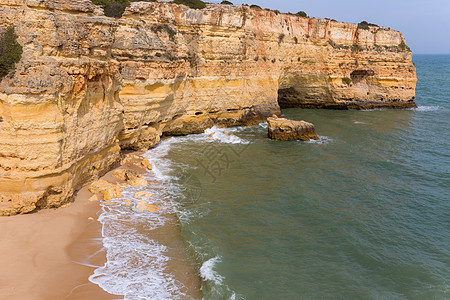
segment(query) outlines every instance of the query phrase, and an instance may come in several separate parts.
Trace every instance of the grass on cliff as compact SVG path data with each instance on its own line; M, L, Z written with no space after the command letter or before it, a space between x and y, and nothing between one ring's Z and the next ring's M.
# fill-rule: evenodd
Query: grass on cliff
M411 51L410 47L406 45L408 44L405 43L405 41L403 41L397 46L403 51Z
M130 3L131 2L143 2L145 1L139 0L91 0L94 4L103 6L104 14L109 17L120 18L121 18L126 8ZM147 1L144 2L156 2L158 0L147 0Z
M17 41L17 36L13 27L8 27L0 36L0 80L5 76L12 70L14 69L15 65L21 58L23 50L21 45Z
M177 4L183 4L193 9L202 9L206 7L206 3L200 0L174 0L173 2Z

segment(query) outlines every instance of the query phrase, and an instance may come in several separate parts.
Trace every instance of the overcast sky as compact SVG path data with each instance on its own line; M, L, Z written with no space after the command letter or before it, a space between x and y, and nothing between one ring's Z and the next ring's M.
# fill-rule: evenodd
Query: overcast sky
M419 54L450 54L450 0L377 0L373 1L363 0L246 0L231 0L234 4L239 5L243 3L252 4L256 4L264 8L278 9L282 12L297 12L303 10L310 16L314 17L335 19L339 21L354 23L358 23L363 20L383 26L389 27L401 31L404 35L408 44L414 53ZM222 0L205 0L208 2L220 3Z

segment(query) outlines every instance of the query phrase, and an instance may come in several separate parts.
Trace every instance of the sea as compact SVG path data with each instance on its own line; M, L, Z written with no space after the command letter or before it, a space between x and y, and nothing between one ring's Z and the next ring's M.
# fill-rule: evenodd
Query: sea
M281 142L267 139L267 123L245 128L211 128L200 134L168 138L144 154L154 166L146 175L151 184L145 188L126 188L123 197L134 201L131 206L124 205L121 199L104 204L99 219L103 226L103 243L107 253L107 263L96 269L90 280L109 292L128 299L248 299L450 299L450 55L414 55L418 78L415 109L350 111L295 109L282 109L284 117L313 123L321 140L308 142L294 141ZM190 260L194 275L200 278L201 297L189 294L185 283L172 271L177 250ZM154 194L148 202L156 208L153 212L136 210L134 192L146 190ZM170 223L180 242L171 242L154 233Z

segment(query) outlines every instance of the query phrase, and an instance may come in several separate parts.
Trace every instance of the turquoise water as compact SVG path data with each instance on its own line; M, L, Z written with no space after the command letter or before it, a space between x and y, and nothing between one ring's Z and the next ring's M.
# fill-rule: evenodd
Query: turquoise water
M288 118L313 122L320 137L320 142L278 142L267 139L267 129L264 124L254 127L222 130L215 128L204 135L173 139L166 156L174 165L168 174L177 178L172 181L181 187L182 195L175 196L184 238L198 264L204 281L202 288L206 299L450 299L450 56L414 56L418 74L417 99L418 109L401 110L344 111L287 109L282 112Z
M152 185L145 188L129 187L124 189L124 198L133 201L129 206L121 198L104 203L99 221L103 224L103 243L107 251L107 264L96 269L90 280L109 292L130 299L189 299L188 293L179 276L170 272L180 260L192 258L203 281L201 288L206 299L450 299L450 56L414 56L419 80L417 88L417 109L352 111L286 109L282 112L288 118L313 122L321 139L315 142L273 141L267 138L267 123L248 128L208 129L205 133L167 139L145 154L154 166L146 176ZM159 209L153 212L139 212L134 192L147 189L154 195L146 201ZM170 238L179 227L174 214L180 219L183 244L160 236L166 233ZM187 246L189 255L180 258L172 253L183 252Z

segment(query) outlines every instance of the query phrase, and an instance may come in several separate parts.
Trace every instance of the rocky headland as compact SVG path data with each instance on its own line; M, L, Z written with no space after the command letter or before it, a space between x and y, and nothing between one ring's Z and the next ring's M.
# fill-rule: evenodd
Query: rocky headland
M0 0L0 31L13 26L24 51L15 69L0 81L0 215L26 213L41 208L58 207L70 201L74 193L85 184L97 179L118 162L124 149L142 150L155 146L163 135L181 135L200 132L213 125L221 126L254 125L279 112L282 107L333 108L338 109L397 108L414 107L416 76L411 53L401 33L392 29L370 25L366 27L324 19L309 18L242 6L208 4L206 8L198 10L167 2L132 2L120 20L104 16L102 9L87 0Z

